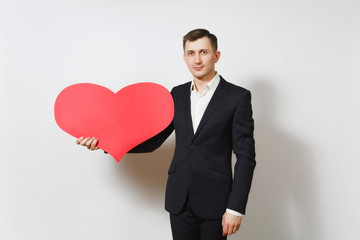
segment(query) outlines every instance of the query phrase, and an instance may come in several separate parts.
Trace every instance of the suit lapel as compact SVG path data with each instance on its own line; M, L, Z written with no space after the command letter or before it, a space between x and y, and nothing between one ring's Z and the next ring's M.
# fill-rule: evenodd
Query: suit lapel
M192 125L191 109L190 94L191 94L190 90L191 82L188 83L190 84L186 84L185 91L185 95L184 93L185 98L183 102L185 103L185 120L192 138L194 137L193 124Z
M220 75L220 80L219 84L214 93L205 111L197 129L195 134L192 136L194 136L193 141L194 141L201 131L208 120L216 109L219 104L225 96L228 91L226 83L226 82ZM189 90L188 103L188 112L190 116L190 119L191 129L193 133L192 119L191 118L190 95L190 91Z

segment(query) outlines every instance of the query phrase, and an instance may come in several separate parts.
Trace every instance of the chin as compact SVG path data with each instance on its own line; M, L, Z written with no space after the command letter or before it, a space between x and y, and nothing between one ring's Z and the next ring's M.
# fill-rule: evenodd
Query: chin
M203 78L202 74L201 76L197 75L194 75L194 78L195 76L198 80L202 80Z
M194 72L196 73L193 73L193 77L194 76L199 79L201 79L206 75L198 72Z

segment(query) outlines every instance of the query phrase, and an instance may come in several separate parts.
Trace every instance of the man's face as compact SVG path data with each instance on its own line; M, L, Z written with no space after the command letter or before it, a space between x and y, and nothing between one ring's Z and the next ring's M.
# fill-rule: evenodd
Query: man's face
M215 69L215 63L219 60L220 56L220 51L214 52L212 47L210 41L208 37L204 37L193 41L188 41L185 43L184 54L184 60L193 76L199 80L210 80L214 77Z

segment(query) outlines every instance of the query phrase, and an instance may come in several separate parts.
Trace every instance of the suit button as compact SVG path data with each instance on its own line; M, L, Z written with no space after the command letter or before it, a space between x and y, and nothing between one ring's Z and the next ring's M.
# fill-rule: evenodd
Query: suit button
M190 147L191 149L195 149L195 145L191 145Z

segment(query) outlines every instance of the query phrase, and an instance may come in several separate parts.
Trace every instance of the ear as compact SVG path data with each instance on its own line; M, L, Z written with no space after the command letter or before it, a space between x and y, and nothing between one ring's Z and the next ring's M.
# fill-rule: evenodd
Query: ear
M219 61L221 53L219 52L221 51L217 51L215 54L216 60L215 58L215 63L217 63Z

